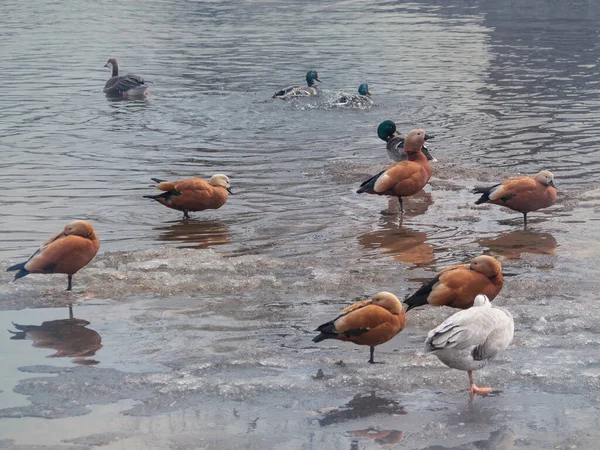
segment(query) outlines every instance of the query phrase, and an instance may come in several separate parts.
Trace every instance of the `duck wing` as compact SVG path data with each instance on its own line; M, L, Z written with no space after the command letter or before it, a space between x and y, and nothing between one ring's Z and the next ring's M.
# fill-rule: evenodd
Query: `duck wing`
M136 75L126 75L124 76L116 76L109 79L106 83L104 89L104 93L115 95L121 95L126 92L137 87L145 85L143 77Z
M438 350L450 349L461 350L472 348L473 358L477 360L490 359L505 349L512 340L514 332L514 321L512 315L507 311L501 308L481 307L473 307L466 310L458 312L446 320L440 325L429 332L426 342L426 352L434 352Z

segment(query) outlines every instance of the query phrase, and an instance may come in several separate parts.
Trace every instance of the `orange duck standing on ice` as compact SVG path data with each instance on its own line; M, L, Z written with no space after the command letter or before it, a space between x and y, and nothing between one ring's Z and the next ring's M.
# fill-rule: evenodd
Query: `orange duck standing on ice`
M408 306L407 311L413 308L427 304L435 306L448 306L463 309L471 308L475 298L479 294L485 294L491 302L498 294L503 286L502 268L499 261L492 257L486 255L482 255L472 259L470 263L452 266L443 270L436 276L404 301Z
M225 175L221 174L214 174L208 182L199 178L191 178L173 182L164 181L156 178L151 179L158 183L155 187L164 193L156 195L143 197L153 199L165 206L184 212L184 218L189 218L188 211L201 211L209 209L217 209L225 204L231 191L229 178Z
M49 239L26 261L9 267L7 271L19 271L15 274L14 281L31 273L42 273L46 274L61 273L68 275L68 290L72 290L72 276L91 261L98 251L100 244L99 240L91 224L82 220L76 220L67 224L62 232Z
M362 183L357 193L367 193L371 194L395 196L399 198L400 213L404 212L402 198L413 195L422 190L429 180L432 172L428 159L433 159L424 144L427 139L432 139L421 129L414 129L408 133L404 141L404 151L407 156L407 160L398 162L394 164Z
M318 327L319 335L312 339L315 343L327 339L335 339L343 341L349 341L359 345L368 345L370 349L370 356L369 363L374 363L374 347L390 340L403 330L406 320L402 305L398 298L394 294L387 292L379 292L370 299L361 301L347 307L334 319Z
M474 204L491 203L507 207L515 211L521 212L524 217L524 225L527 226L527 213L551 206L556 202L557 196L557 192L553 174L547 170L543 170L533 177L525 176L516 177L505 180L503 182L490 187L477 187L471 192L476 193L483 194Z

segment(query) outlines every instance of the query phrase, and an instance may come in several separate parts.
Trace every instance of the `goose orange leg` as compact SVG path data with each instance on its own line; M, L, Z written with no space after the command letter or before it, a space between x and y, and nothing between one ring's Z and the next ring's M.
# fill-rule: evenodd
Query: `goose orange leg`
M485 396L491 391L491 388L487 387L485 388L481 388L476 386L473 380L472 373L472 371L467 371L470 383L470 391L472 396L476 395L480 395Z

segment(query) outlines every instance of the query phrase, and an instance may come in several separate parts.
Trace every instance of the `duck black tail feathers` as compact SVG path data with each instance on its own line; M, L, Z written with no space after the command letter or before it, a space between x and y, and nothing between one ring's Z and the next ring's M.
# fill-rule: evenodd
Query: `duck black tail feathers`
M373 192L376 181L380 178L379 177L386 171L384 170L365 181L361 184L359 188L356 192L360 194L360 193L367 192Z

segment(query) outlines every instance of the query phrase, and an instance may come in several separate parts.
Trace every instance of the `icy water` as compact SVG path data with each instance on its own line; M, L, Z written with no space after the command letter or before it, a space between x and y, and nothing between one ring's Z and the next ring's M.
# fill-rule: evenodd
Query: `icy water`
M598 224L600 163L595 155L600 141L599 4L524 0L506 7L499 2L242 1L40 2L34 6L8 0L0 5L0 143L3 189L0 217L0 329L17 330L13 324L37 326L25 339L0 338L0 448L299 449L595 448L600 435L600 316L596 276L600 250ZM420 354L426 332L453 312L445 308L411 311L406 330L375 353L386 365L367 365L368 349L334 341L312 344L313 329L347 304L383 289L405 296L444 266L467 261L482 252L502 256L507 282L495 302L515 314L515 341L505 354L475 375L477 382L504 391L497 395L469 400L466 375ZM376 126L392 118L404 132L419 125L437 137L429 145L438 160L426 192L405 201L405 221L379 214L388 206L385 198L354 194L359 182L388 163L384 143L376 137ZM74 293L65 293L66 276L29 276L13 284L4 269L25 257L72 218L91 220L101 240L100 254L76 276ZM533 174L543 168L554 171L560 199L553 208L532 214L525 232L520 215L495 207L475 207L470 188L519 173ZM171 179L228 173L235 193L221 210L194 214L190 220L141 196L152 193L150 177ZM110 73L102 66L110 56L118 59L123 73L137 73L152 81L147 102L107 102L101 90ZM316 69L323 82L320 98L286 102L269 98L278 88L303 81L308 69ZM328 107L337 92L354 90L367 80L376 105L367 110ZM67 304L74 303L74 319L69 319Z

